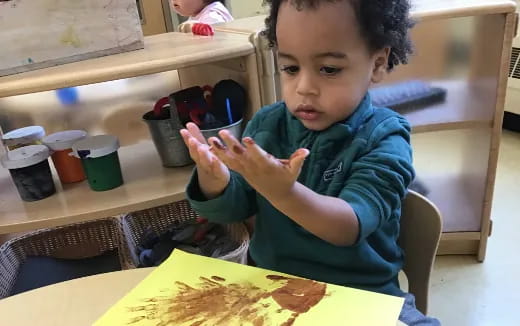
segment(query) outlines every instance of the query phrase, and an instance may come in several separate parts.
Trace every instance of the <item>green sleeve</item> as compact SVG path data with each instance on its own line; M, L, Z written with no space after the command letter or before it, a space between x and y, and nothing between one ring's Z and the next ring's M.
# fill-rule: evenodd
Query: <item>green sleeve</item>
M412 152L409 140L409 126L405 124L378 140L369 152L353 162L351 172L339 197L349 203L355 212L359 222L359 229L358 243L368 237L384 223L393 217L400 217L401 201L404 197L409 183L413 180L415 173L412 164Z
M256 193L238 173L231 172L230 182L224 192L218 197L211 200L207 200L202 193L199 186L197 171L195 170L187 188L187 197L192 207L198 214L207 219L214 222L225 223L237 222L245 220L256 213L256 201L255 197Z

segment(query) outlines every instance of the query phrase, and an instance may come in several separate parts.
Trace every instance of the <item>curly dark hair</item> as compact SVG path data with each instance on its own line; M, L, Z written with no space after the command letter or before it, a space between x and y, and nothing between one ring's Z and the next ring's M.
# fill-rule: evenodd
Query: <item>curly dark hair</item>
M269 41L271 46L276 46L277 42L276 33L276 28L279 9L282 3L289 1L299 10L307 8L316 9L321 3L330 2L349 1L353 7L360 26L361 32L367 41L369 48L375 51L387 47L391 47L388 63L388 70L392 70L396 66L400 64L407 64L409 55L413 52L413 48L408 31L414 26L414 22L409 16L410 5L409 0L264 0L264 4L270 5L270 13L266 21L266 29L264 32Z

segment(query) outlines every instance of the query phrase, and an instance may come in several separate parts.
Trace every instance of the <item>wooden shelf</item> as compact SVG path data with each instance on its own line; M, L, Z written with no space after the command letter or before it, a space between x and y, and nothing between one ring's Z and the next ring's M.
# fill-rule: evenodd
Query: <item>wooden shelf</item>
M443 232L449 233L472 232L479 232L481 228L484 198L487 180L486 175L489 157L489 149L492 131L491 129L464 129L412 135L412 146L414 150L414 164L418 178L430 192L426 196L437 205L443 216Z
M441 236L439 245L437 255L452 255L456 254L465 255L474 255L478 253L479 249L479 243L481 239L482 235L480 232L454 232L452 233L442 233Z
M244 40L243 36L227 33L218 33L212 37L205 37L182 33L168 33L145 37L145 49L108 56L32 71L0 78L0 97L4 97L95 83L144 75L172 70L244 56L254 53L253 45Z
M440 171L438 175L432 174L418 174L419 178L431 192L426 196L437 205L443 216L443 233L462 232L480 232L481 224L483 193L482 191L477 191L473 188L469 177L462 175L445 174ZM480 187L484 189L484 184Z
M482 86L470 85L468 82L455 80L456 81L435 81L431 83L434 86L445 88L447 91L447 96L445 102L433 105L417 110L405 112L401 112L410 122L414 133L418 133L445 130L473 128L492 127L494 110L494 96L490 96L489 92L495 93L489 90L489 86Z
M514 1L510 0L426 0L412 0L412 7L411 14L413 18L423 20L462 17L503 13L511 13L515 11L516 6Z
M260 15L258 16L248 17L234 20L230 22L228 22L221 24L215 25L215 30L223 32L240 33L250 35L251 33L260 31L264 29L265 25L265 20L267 17L267 15Z
M481 236L481 232L452 232L450 233L442 233L441 236L441 241L452 241L465 240L469 241L474 240L480 240Z
M90 189L86 181L76 184L68 185L63 188L57 179L54 180L57 187L57 193L49 198L40 201L29 203L21 201L7 169L0 168L0 234L18 232L62 225L120 214L153 207L185 199L185 187L189 179L193 167L174 168L163 168L153 144L149 140L138 144L120 148L119 152L125 184L118 188L104 192L95 192Z
M423 20L463 17L488 14L507 13L515 11L515 2L511 0L419 0L412 0L411 16L415 19ZM216 30L221 31L250 34L253 32L260 31L264 27L266 15L255 16L243 18L215 26Z

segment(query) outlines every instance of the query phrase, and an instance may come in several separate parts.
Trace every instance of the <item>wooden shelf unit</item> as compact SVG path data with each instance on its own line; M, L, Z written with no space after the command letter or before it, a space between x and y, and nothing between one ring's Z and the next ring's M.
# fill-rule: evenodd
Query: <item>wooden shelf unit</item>
M95 192L90 189L87 182L83 182L62 186L54 172L57 194L43 200L28 203L20 200L16 189L11 180L8 170L0 168L0 234L18 232L79 222L145 209L177 201L184 199L185 187L190 177L193 166L178 168L164 168L161 164L153 143L148 140L134 145L122 147L119 152L124 182L123 186L104 192Z
M212 38L180 33L170 33L145 37L145 48L141 50L63 65L0 78L0 97L12 96L82 85L176 70L180 87L184 88L196 85L214 85L217 81L230 78L240 83L248 91L249 102L245 114L249 117L253 109L261 107L256 59L253 45L245 37L231 34L219 33ZM77 184L61 186L56 177L57 194L40 201L29 203L21 201L7 169L0 168L0 234L29 231L40 228L51 227L110 216L153 207L185 199L185 188L193 167L171 168L162 167L154 145L149 138L136 144L120 147L119 152L123 175L125 182L123 186L106 192L93 192L85 181Z
M488 109L492 104L489 97L482 96L482 93L486 94L482 87L471 85L469 81L453 80L445 81L433 81L431 85L444 88L448 91L445 102L429 106L415 111L405 112L400 113L407 118L411 124L413 133L418 133L458 129L483 128L488 128L492 127L493 121L493 114Z
M0 97L4 97L95 83L144 75L173 70L248 56L254 53L254 48L252 44L245 42L243 37L231 34L220 33L212 37L203 37L182 33L166 33L145 37L144 49L67 64L8 76L0 77Z

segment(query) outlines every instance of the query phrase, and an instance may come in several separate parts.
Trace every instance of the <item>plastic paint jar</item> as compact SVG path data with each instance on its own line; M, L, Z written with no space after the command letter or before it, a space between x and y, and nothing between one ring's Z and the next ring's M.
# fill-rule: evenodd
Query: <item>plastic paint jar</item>
M86 138L77 142L73 146L73 151L75 156L80 158L89 184L92 190L97 191L104 191L112 189L122 185L123 181L120 163L118 155L119 143L117 137L109 135L100 135Z
M45 135L45 131L43 127L39 126L31 126L13 130L2 135L2 142L9 150L13 150L24 146L33 145L42 145L41 140Z
M41 141L53 151L51 156L55 167L58 173L60 180L63 184L73 183L82 181L86 179L82 164L80 159L72 155L72 145L78 141L84 139L87 135L86 131L78 130L71 130L54 133L43 138Z
M55 186L48 160L50 153L48 148L43 145L29 145L8 152L1 158L1 162L4 167L8 169L17 188L20 196L22 200L29 202L40 200L48 197L52 195L56 192Z

